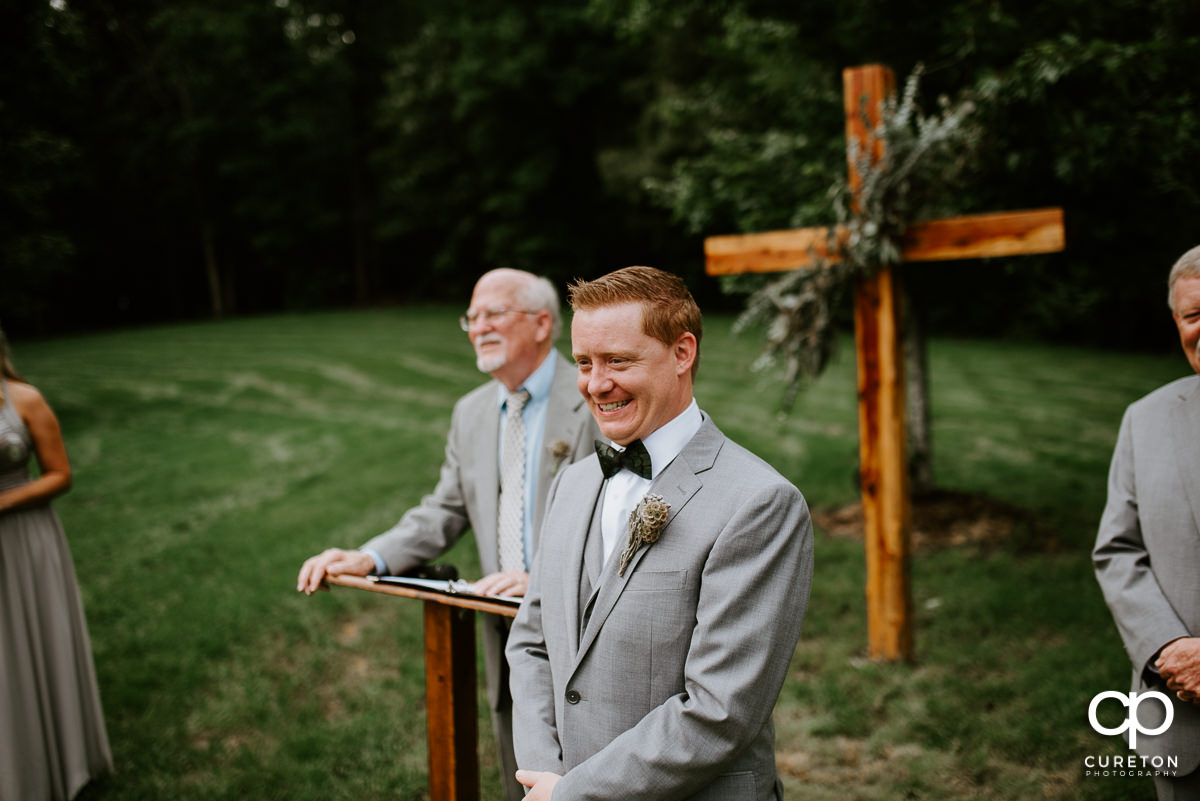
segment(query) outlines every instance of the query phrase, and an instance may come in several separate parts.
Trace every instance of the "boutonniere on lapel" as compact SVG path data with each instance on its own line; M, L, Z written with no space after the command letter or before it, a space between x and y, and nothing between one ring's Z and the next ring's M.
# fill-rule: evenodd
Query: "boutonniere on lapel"
M628 525L629 535L628 543L620 556L619 567L619 575L623 576L626 569L633 557L642 546L652 544L658 540L667 522L670 506L660 494L648 494L640 500L635 508L630 514Z
M562 439L556 439L550 446L550 454L553 460L551 473L552 475L557 473L566 459L570 454L571 448L570 444L566 441Z

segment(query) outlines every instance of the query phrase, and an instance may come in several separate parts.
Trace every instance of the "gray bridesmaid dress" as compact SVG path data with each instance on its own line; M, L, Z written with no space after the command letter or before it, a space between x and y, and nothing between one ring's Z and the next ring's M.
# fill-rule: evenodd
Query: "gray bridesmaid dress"
M86 624L70 552L61 525L49 504L0 513L0 801L59 801L73 798L89 780L112 770L112 758L104 723ZM32 439L6 392L0 415L0 491L30 481L29 462L34 453Z

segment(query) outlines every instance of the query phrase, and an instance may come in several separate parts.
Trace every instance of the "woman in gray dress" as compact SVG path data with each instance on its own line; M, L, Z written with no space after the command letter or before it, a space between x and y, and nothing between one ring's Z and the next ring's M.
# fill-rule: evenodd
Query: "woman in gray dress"
M0 801L59 801L73 798L91 779L112 770L112 759L103 719L84 615L69 548L50 500L70 489L71 469L57 419L42 395L12 367L4 334L0 330ZM28 464L36 456L39 470L32 476Z

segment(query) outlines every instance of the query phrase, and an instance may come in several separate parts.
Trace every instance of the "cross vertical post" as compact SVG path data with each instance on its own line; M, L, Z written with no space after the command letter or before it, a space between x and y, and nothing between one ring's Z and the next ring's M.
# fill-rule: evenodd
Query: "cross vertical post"
M863 508L867 575L868 648L871 658L891 660L912 658L911 594L909 572L911 517L908 483L904 381L902 290L897 265L883 265L874 276L858 279L854 297L860 443L859 477ZM894 74L890 69L876 64L843 71L846 138L873 162L882 157L883 143L870 135L880 120L882 102L894 93ZM854 157L856 148L848 146L849 185L854 203L863 181Z

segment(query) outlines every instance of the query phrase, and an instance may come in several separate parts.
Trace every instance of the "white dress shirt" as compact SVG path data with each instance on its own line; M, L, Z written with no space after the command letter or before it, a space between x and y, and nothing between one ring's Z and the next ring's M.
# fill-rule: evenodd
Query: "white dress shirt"
M679 454L700 428L703 418L694 397L689 406L681 413L645 438L643 442L651 458L652 479L645 479L624 468L607 480L603 492L603 505L601 515L601 529L606 563L613 550L619 542L623 548L627 535L627 524L630 513L647 493L653 481ZM619 450L625 450L615 443L610 443Z

